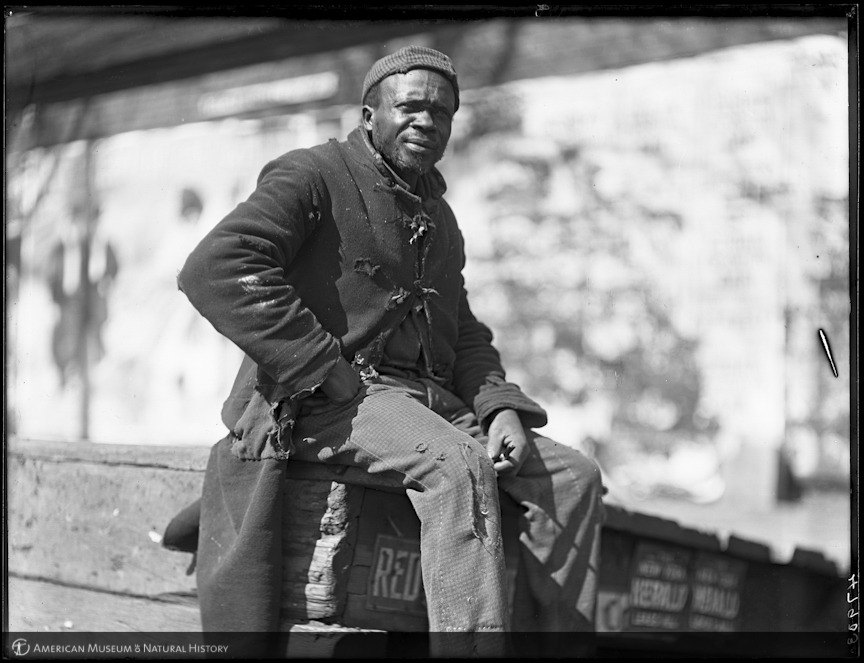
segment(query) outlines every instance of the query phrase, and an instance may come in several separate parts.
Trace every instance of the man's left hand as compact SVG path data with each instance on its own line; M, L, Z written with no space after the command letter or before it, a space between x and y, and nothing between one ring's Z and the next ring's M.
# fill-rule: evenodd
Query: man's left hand
M505 409L496 413L488 429L488 436L487 451L493 462L493 466L498 475L506 476L510 475L515 476L528 456L529 452L527 437L519 416L515 410Z

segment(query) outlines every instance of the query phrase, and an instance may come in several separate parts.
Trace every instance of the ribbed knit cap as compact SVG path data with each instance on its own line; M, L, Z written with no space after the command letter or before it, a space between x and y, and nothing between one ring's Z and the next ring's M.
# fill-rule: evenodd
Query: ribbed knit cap
M436 50L425 47L412 45L403 48L378 60L370 69L364 80L361 98L361 103L370 89L388 76L398 73L403 73L415 69L428 69L439 73L449 80L452 85L455 95L455 103L454 112L459 106L459 90L456 73L448 56Z

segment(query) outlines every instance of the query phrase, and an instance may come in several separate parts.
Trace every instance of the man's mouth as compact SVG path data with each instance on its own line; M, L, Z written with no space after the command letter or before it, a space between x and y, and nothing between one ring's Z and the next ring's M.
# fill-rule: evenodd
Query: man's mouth
M405 145L410 149L414 151L423 152L430 152L436 150L436 145L434 142L415 140L409 140L405 141Z

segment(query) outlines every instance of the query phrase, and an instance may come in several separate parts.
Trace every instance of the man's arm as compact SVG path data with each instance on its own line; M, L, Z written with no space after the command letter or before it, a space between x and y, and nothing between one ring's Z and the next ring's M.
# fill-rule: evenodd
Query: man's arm
M545 411L536 402L524 395L518 386L506 381L499 354L492 344L492 334L488 327L476 319L470 309L464 288L460 300L459 340L456 350L457 355L455 365L456 391L465 402L472 403L482 428L488 434L487 451L497 473L501 475L516 475L529 453L525 428L544 426L547 420Z
M324 329L314 315L300 300L285 273L306 239L314 230L329 202L326 190L314 175L314 161L305 151L298 151L269 163L263 170L254 193L212 229L192 252L178 276L178 285L198 311L221 333L243 350L280 387L281 397L294 397L320 386L342 358L338 341Z
M476 319L468 304L467 294L463 287L459 308L459 339L457 343L454 373L455 391L465 402L472 405L484 430L488 430L494 414L501 410L514 410L518 412L523 424L528 427L540 427L547 423L546 411L525 395L517 385L506 381L505 372L501 364L499 354L492 344L492 332L486 325Z

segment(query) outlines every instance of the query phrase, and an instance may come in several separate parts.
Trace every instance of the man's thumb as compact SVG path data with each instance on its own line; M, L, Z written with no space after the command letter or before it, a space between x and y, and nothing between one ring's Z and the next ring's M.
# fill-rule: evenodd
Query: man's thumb
M490 459L495 459L500 455L502 444L501 436L496 434L492 431L490 431L487 443L487 453Z

